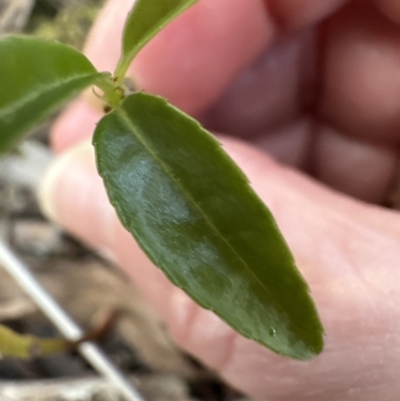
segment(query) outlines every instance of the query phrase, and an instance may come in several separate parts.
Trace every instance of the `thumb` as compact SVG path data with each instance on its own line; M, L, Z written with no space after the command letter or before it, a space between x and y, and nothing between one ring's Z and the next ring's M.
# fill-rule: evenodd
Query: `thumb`
M326 348L318 358L307 362L292 361L278 356L249 340L242 338L211 313L198 307L184 294L167 281L162 272L151 264L128 233L123 229L109 203L100 178L97 174L91 144L85 142L61 155L50 170L43 183L40 196L44 210L53 219L106 255L125 270L165 320L173 337L184 348L212 367L237 388L255 397L269 400L348 401L390 400L400 398L400 385L394 372L400 370L400 311L400 271L397 264L400 259L400 219L396 213L359 203L338 194L285 167L280 166L252 147L233 140L222 140L224 147L247 174L255 189L272 211L292 250L299 267L310 286L326 330Z

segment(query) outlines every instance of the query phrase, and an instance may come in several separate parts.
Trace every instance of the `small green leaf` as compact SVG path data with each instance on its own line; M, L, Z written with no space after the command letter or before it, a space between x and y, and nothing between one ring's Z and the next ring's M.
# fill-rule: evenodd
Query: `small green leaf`
M122 53L121 60L117 68L115 75L120 78L124 76L129 65L138 52L160 31L177 16L199 0L137 0L134 5L126 21L123 34Z
M108 195L126 229L131 232L152 261L161 268L173 283L181 288L203 307L212 310L241 334L266 346L278 353L298 359L308 359L319 353L323 348L322 327L306 284L295 266L292 256L269 211L251 188L246 177L223 150L215 139L194 120L167 103L164 99L143 93L136 93L126 98L121 106L102 119L96 129L94 139L98 168L104 180Z
M25 335L19 334L0 324L0 357L29 358L36 356L41 356L50 355L68 350L69 346L65 340L61 339L44 339L29 335Z
M75 49L57 42L47 41L26 37L11 37L4 37L0 42L0 153L8 150L29 130L42 121L63 103L102 77L85 56Z

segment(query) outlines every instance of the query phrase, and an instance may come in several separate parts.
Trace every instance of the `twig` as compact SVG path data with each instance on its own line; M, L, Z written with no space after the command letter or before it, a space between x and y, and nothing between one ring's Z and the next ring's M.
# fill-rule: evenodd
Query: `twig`
M53 323L67 340L73 342L78 342L83 338L84 334L77 324L73 321L38 282L30 272L23 262L9 249L7 245L0 241L0 263L4 268L16 281L33 300L42 311ZM91 342L83 342L78 346L78 350L85 359L101 374L109 379L129 401L144 401L143 398L133 386L102 352L98 346Z

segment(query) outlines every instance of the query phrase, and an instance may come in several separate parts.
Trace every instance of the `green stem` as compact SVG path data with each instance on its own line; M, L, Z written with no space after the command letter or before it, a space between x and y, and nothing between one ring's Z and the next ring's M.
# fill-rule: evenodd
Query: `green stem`
M100 79L94 84L103 91L105 99L107 104L114 108L120 104L124 97L124 91L120 86L118 81L112 81L110 73L104 73Z
M118 84L122 85L131 61L131 58L127 58L122 55L117 65L114 75L115 78L116 76L117 82Z

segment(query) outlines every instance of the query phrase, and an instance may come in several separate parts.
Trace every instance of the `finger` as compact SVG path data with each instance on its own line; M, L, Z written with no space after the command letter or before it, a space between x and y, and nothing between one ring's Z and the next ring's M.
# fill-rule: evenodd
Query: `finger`
M244 170L261 197L272 210L294 254L298 265L310 286L326 330L326 348L320 357L308 362L296 362L277 356L235 333L211 313L200 308L166 280L159 269L154 268L119 223L106 197L101 181L96 172L91 147L87 144L66 153L51 170L42 189L42 201L47 212L57 221L98 249L111 256L132 278L162 315L175 339L190 352L217 370L236 387L260 399L279 400L320 401L328 396L330 401L362 401L394 399L400 397L400 387L395 373L400 369L400 354L396 351L400 344L399 310L400 294L398 261L400 257L400 220L397 214L354 202L320 186L299 174L278 165L261 153L239 142L224 140L224 146Z
M250 66L241 74L237 78L224 94L201 119L210 129L252 139L257 136L267 136L272 130L285 125L303 117L305 110L309 109L315 99L316 49L317 42L315 29L308 29L298 33L289 35L276 39L272 45Z
M400 63L400 26L386 19L370 2L360 1L354 1L326 23L324 64L322 73L323 79L321 100L322 117L327 120L336 128L353 136L377 143L398 143L400 138L398 128L400 124L400 99L399 95L400 87L399 73Z
M140 88L163 96L179 107L191 113L196 113L202 110L218 97L228 84L247 64L253 60L272 39L275 27L262 3L258 0L249 0L245 2L241 0L202 0L170 24L150 42L135 60L129 72ZM98 19L89 37L85 52L99 69L113 71L118 60L120 50L121 34L126 14L132 5L132 1L114 0L108 2Z
M325 1L317 0L265 0L269 7L272 14L279 25L287 29L298 29L316 23L330 15L346 2L346 0L323 0Z
M382 204L389 201L395 178L398 173L398 152L396 148L370 143L361 139L349 136L328 126L321 125L312 147L312 171L319 180L339 191L365 201L372 203Z

